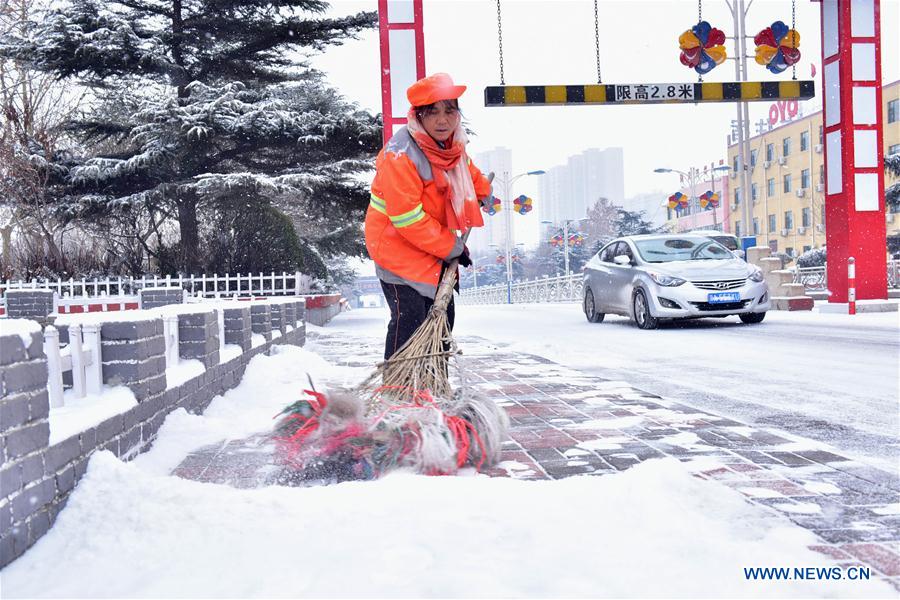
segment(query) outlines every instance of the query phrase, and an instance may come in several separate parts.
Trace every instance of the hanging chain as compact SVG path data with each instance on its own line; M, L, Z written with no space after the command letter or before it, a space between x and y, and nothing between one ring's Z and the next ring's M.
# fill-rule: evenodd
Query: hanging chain
M500 81L501 85L505 85L504 73L503 56L502 33L501 10L501 5L500 0L497 0L497 13L498 35L499 54L500 76Z
M594 0L595 33L595 47L597 70L597 78L598 84L602 84L600 61L599 36L599 21L598 0Z
M702 21L702 0L698 0L698 26ZM698 83L702 83L703 79L702 74L698 74Z
M791 38L791 42L792 48L796 49L796 0L792 0L792 17ZM797 80L796 71L796 61L792 66L792 80Z

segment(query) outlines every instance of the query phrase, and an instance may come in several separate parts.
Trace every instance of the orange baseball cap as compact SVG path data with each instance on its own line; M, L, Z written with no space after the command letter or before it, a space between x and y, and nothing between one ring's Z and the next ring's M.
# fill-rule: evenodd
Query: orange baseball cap
M412 106L426 106L442 100L458 99L467 90L466 86L455 85L450 75L443 73L436 73L417 81L407 89L407 96L409 101Z

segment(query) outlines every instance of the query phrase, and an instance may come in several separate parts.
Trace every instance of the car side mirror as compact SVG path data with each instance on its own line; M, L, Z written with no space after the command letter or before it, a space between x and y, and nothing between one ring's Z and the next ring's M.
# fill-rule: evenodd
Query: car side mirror
M628 256L624 255L619 255L614 257L613 261L616 264L624 266L631 264L631 260Z
M731 252L738 258L741 258L742 260L745 256L745 252L742 250L738 249Z

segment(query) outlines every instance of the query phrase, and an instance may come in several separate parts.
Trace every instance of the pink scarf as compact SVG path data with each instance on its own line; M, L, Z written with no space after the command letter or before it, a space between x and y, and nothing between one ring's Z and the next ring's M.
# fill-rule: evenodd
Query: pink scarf
M429 136L417 119L413 108L408 113L407 127L410 133L431 164L435 177L435 184L438 190L448 200L448 227L464 233L467 229L465 203L470 202L477 203L476 194L468 165L468 159L465 149L468 139L460 121L449 142L449 148L441 148L434 139Z

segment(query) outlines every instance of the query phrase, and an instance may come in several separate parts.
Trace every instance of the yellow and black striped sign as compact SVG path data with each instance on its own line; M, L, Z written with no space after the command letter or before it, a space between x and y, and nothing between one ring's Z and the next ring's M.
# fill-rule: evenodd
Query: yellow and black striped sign
M765 101L788 99L806 100L815 97L814 81L773 81L769 82L725 82L642 84L551 85L545 86L490 86L485 88L485 107L505 106L528 106L606 104L677 104L707 102Z

